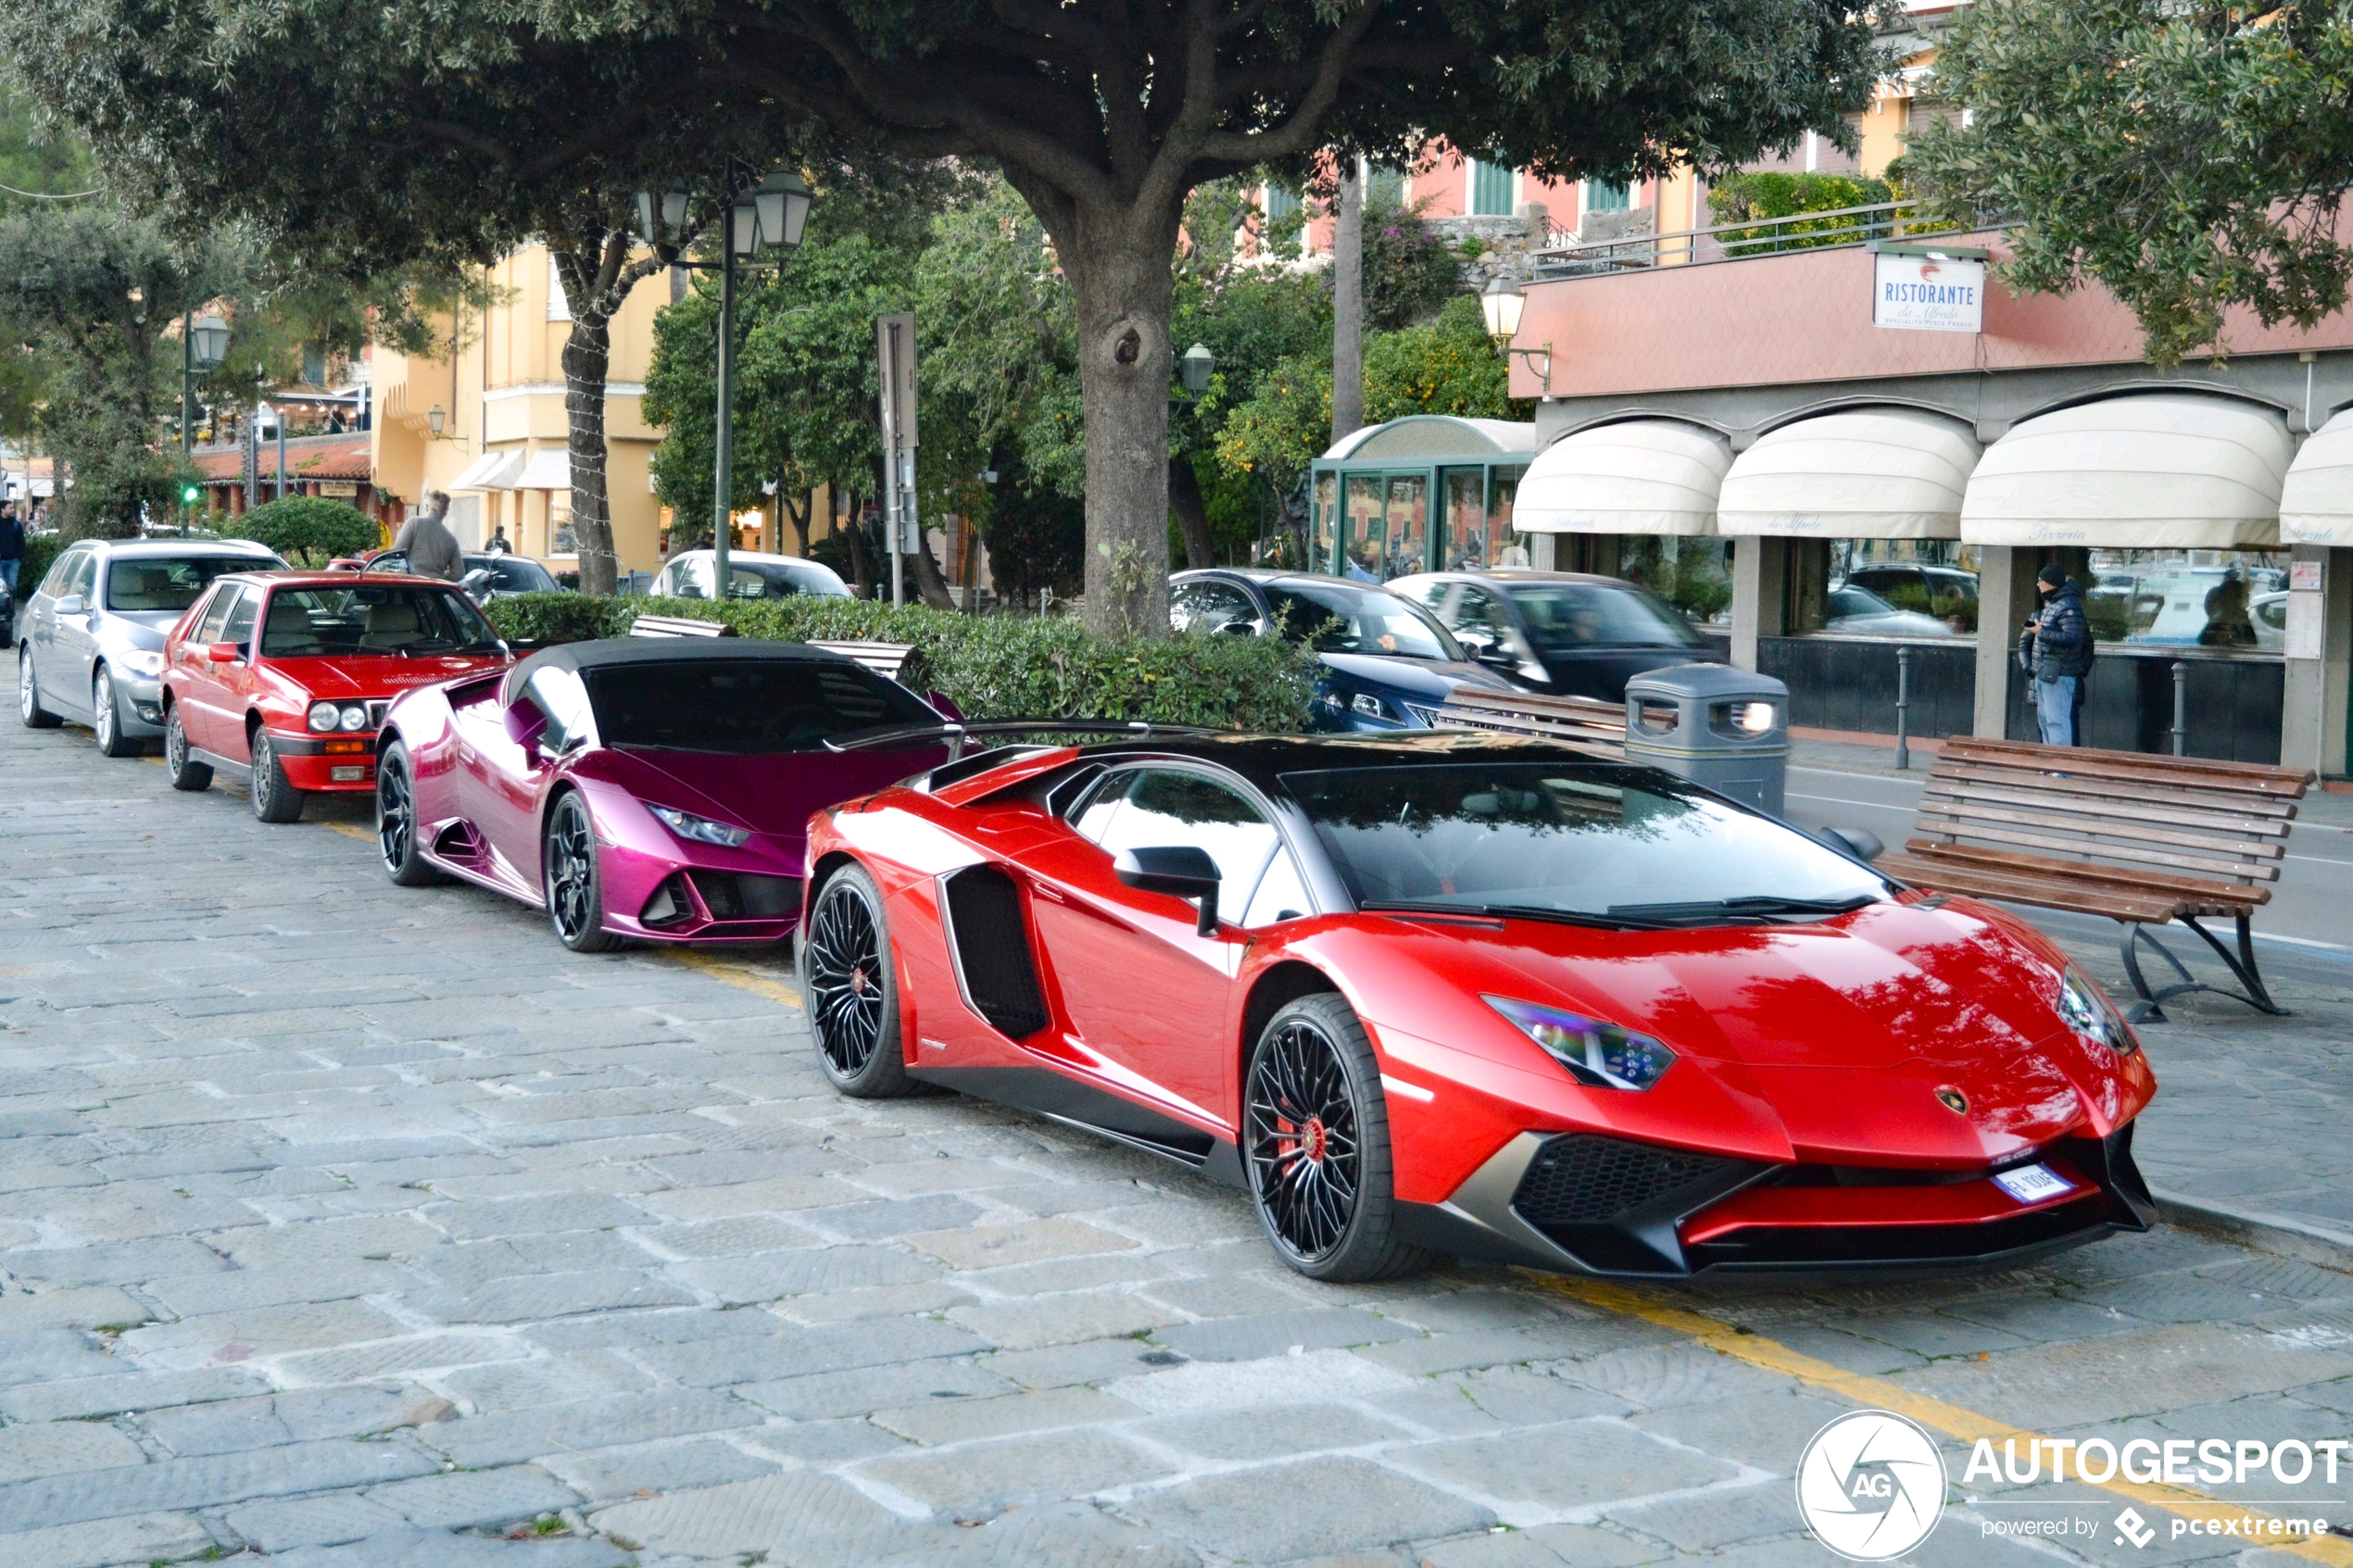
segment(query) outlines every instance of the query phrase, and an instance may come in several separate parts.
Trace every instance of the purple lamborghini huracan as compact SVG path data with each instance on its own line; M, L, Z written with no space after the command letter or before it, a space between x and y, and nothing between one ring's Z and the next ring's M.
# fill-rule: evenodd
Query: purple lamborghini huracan
M575 952L603 951L627 939L765 942L787 937L799 915L805 827L812 814L944 760L946 746L829 750L827 738L878 727L939 724L943 716L906 689L842 656L800 645L733 639L609 639L548 647L511 666L402 695L385 715L377 766L376 824L383 865L396 884L419 887L453 875L547 909L560 940Z

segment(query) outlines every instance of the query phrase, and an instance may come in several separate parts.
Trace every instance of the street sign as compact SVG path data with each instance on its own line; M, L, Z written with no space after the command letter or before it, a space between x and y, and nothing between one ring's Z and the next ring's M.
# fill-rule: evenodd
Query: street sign
M1873 322L1876 327L1975 333L1982 332L1986 268L1983 260L1935 254L1881 252L1874 257Z
M886 447L912 447L919 445L917 419L917 380L915 348L915 317L912 311L879 316L876 320L881 414Z

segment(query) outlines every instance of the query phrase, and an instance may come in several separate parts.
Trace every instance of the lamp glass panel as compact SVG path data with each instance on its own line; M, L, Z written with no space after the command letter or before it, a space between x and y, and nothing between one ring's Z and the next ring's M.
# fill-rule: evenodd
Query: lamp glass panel
M804 190L791 190L785 193L785 207L781 244L787 248L796 248L800 245L812 202L812 195Z
M755 207L749 205L742 205L731 208L731 226L733 247L736 256L749 256L755 250L758 238L758 215Z
M757 216L760 245L764 247L779 246L785 243L786 196L784 192L761 190L754 194L753 204Z
M661 197L662 221L666 228L674 230L683 225L686 220L689 195L682 190L664 193Z

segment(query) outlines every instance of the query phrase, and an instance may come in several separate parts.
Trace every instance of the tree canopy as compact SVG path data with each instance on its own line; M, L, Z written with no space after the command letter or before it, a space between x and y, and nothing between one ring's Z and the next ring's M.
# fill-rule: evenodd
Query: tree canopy
M1172 270L1187 194L1203 182L1277 162L1305 179L1320 148L1403 161L1431 138L1550 177L1618 176L1680 160L1722 169L1843 121L1883 67L1862 0L647 0L623 7L526 0L471 9L419 0L0 0L18 48L72 68L42 73L41 90L122 168L143 167L190 212L233 206L380 269L425 248L484 256L540 223L547 190L627 191L645 169L709 169L731 152L830 166L943 158L994 159L1045 228L1072 292L1076 355L1086 410L1088 616L1098 629L1164 624Z
M2344 304L2353 256L2339 237L2340 207L2353 176L2352 33L2337 3L2179 4L2174 0L1983 0L1957 19L1936 61L1936 91L1970 110L1969 123L1934 127L1906 154L1906 173L1949 218L2005 221L2015 250L2000 275L2020 290L2061 293L2097 282L2136 312L2151 361L2170 365L2203 348L2223 350L2223 312L2243 306L2268 326L2286 320L2307 328Z

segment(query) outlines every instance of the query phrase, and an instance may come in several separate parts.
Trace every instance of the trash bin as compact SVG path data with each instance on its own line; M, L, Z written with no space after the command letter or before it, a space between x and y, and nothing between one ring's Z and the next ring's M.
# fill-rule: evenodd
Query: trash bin
M1784 810L1788 745L1788 690L1780 681L1724 664L1691 664L1653 671L1629 679L1626 686L1627 759L1655 766L1780 817Z

